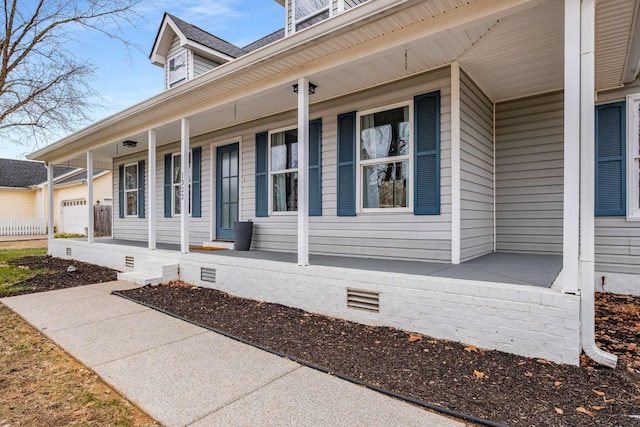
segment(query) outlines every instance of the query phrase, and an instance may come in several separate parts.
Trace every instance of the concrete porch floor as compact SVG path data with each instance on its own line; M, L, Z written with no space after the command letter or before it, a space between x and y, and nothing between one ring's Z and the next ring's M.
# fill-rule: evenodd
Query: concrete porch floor
M496 252L457 265L443 263L351 257L333 256L310 254L310 264L322 266L407 274L455 279L534 286L548 288L553 284L562 269L562 256L529 254L504 253ZM246 251L220 250L201 250L191 247L192 253L207 254L213 256L233 257L290 263L297 263L297 253L254 250ZM122 246L147 247L147 241L135 241L107 238L96 238L95 242ZM180 251L180 245L157 243L158 250Z

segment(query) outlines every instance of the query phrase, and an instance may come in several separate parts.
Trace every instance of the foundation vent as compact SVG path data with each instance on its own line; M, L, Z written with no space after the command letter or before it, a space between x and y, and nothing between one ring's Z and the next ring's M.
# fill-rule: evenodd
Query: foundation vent
M68 256L72 256L72 249L69 247L67 247L66 250L66 255Z
M134 257L132 256L125 256L125 266L129 268L134 268L135 262Z
M379 312L379 293L377 292L370 291L358 289L347 288L347 307L352 308L364 310L374 312Z
M216 269L205 268L201 268L201 280L204 281L214 283L216 282Z

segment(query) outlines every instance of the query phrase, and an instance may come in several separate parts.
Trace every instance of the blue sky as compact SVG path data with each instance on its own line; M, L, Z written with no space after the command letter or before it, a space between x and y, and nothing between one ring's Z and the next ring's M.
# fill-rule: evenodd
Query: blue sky
M95 80L91 83L101 96L94 102L102 106L91 112L94 121L107 117L155 95L163 91L163 78L162 69L149 63L149 55L164 12L168 12L229 42L241 47L277 30L284 26L284 9L274 0L152 0L143 2L137 9L140 18L136 20L136 28L129 26L121 28L119 33L123 38L131 41L137 48L128 49L121 43L96 32L78 31L77 36L78 43L73 49L78 58L89 60L95 67ZM4 148L1 157L22 159L33 150L34 146L10 146Z

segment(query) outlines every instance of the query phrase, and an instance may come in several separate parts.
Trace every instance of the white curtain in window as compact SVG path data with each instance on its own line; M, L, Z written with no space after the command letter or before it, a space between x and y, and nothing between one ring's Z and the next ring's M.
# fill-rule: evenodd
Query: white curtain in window
M388 157L392 138L392 125L385 125L364 129L361 133L362 146L365 152L365 157L369 159ZM379 181L376 167L363 167L364 201L364 207L369 208L379 208Z
M287 211L287 205L286 182L286 174L278 174L272 176L273 182L273 211Z
M282 170L286 169L287 157L287 148L285 142L285 136L284 132L282 132L277 134L273 134L271 142L272 145L271 150L271 170L273 171Z

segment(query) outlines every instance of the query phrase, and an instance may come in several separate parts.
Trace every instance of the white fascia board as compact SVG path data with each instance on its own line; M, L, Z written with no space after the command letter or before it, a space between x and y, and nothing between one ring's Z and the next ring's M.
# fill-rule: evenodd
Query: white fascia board
M186 37L182 33L177 26L169 16L165 15L150 55L150 59L153 65L164 66L166 62L166 52L159 52L161 46L166 37L173 37L171 32L179 37L181 46L185 45L187 41ZM168 33L167 28L172 31Z
M308 45L336 37L353 28L382 18L391 14L419 4L423 0L378 0L364 3L324 21L247 54L182 84L99 121L71 135L28 155L27 159L63 161L76 153L95 148L117 141L115 131L113 140L89 145L82 143L82 139L104 129L117 129L119 124L131 116L149 115L149 129L154 127L152 112L155 107L177 97L199 92L201 88L209 85L222 78L241 74L249 69L262 66L265 62L283 59L304 49ZM479 19L494 19L545 3L550 0L482 0L454 10L447 14L436 17L438 24L433 30L434 33L441 33Z
M235 58L219 51L208 47L196 42L191 40L187 40L184 46L201 55L207 57L212 57L217 59L224 63L234 60Z
M32 191L33 187L32 189L33 186L29 187L12 187L0 186L0 190L7 190L26 191Z

